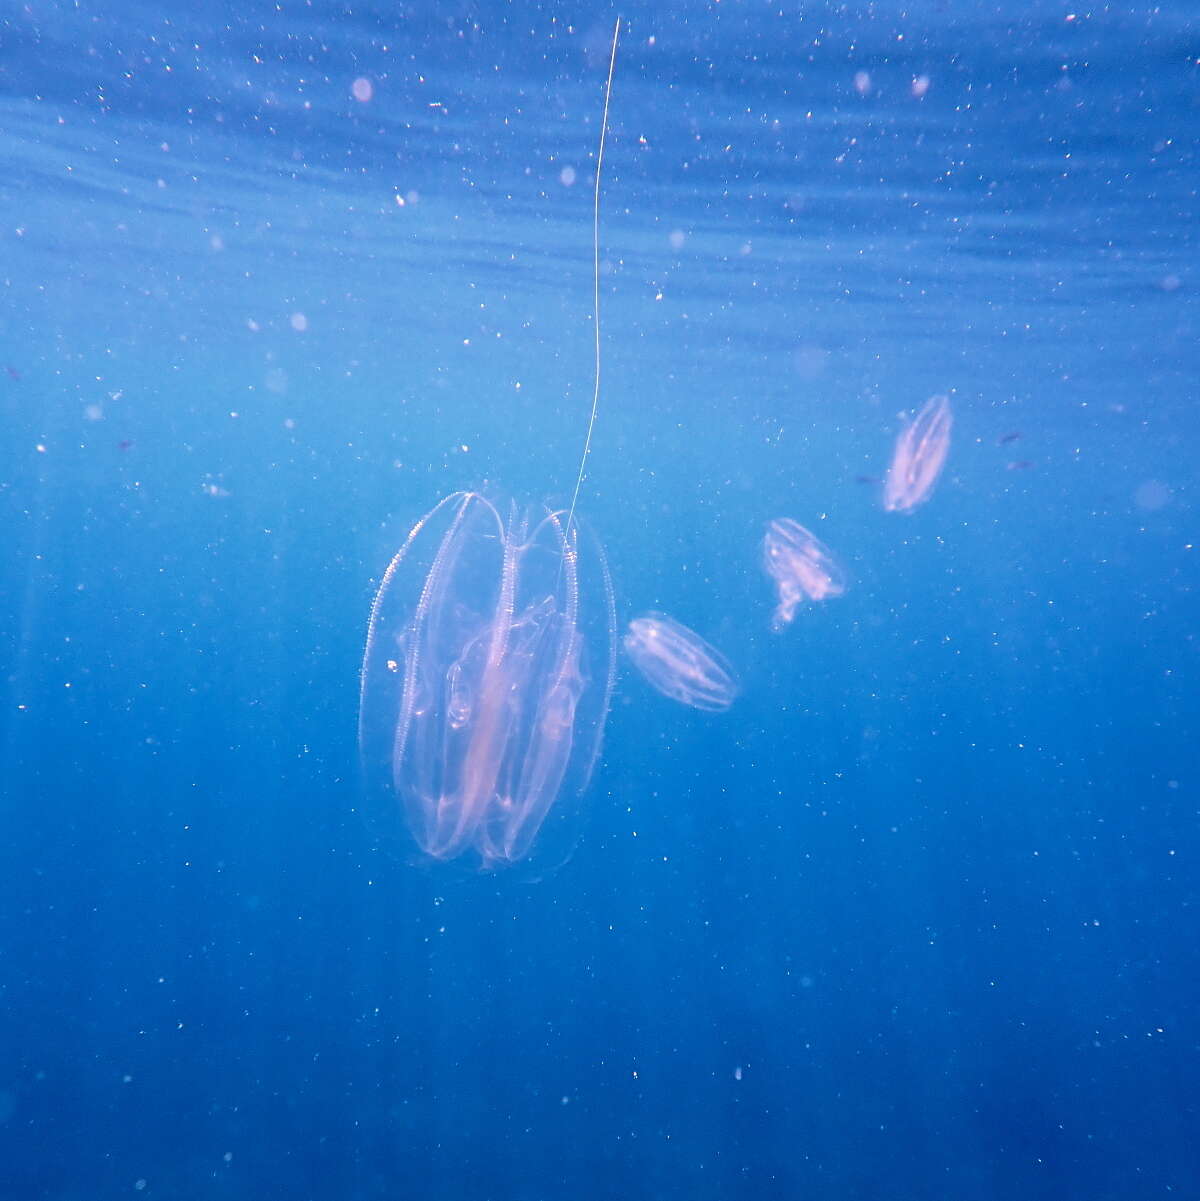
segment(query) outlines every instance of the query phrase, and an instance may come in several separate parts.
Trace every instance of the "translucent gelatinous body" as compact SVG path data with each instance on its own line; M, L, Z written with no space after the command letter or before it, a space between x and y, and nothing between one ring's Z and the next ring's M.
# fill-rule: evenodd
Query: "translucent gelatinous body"
M884 486L883 506L886 511L908 513L928 499L944 466L948 453L952 423L950 399L942 394L931 398L898 436Z
M732 668L720 653L692 630L664 614L652 613L632 620L624 639L624 647L637 668L648 682L662 694L685 705L704 710L717 711L728 709L740 689Z
M843 594L845 590L844 572L828 547L806 528L789 518L777 518L768 523L762 546L763 567L776 584L778 604L772 618L772 629L777 632L793 620L797 608L803 599L818 601Z
M577 835L581 798L598 757L615 672L615 619L612 591L602 551L590 541L584 549L564 527L565 514L538 506L498 505L476 492L449 495L416 525L384 574L371 613L361 679L359 741L370 802L387 826L399 826L401 813L421 853L434 860L469 859L486 868L516 863L535 853L542 866L567 857Z

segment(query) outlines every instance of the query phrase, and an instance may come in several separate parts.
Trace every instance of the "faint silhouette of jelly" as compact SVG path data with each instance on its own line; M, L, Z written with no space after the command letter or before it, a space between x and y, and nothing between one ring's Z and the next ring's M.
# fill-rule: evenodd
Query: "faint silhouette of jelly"
M692 630L662 613L649 613L631 621L624 639L624 646L633 663L649 684L663 695L682 704L706 711L723 711L729 708L738 694L739 685L733 670L723 655Z
M566 528L566 514L540 506L495 503L477 492L458 492L445 498L415 526L383 576L372 608L361 676L359 742L369 802L387 831L408 830L423 856L435 861L462 860L495 869L531 858L546 868L567 858L577 837L583 797L598 757L615 674L615 609L607 567L600 545Z
M898 436L884 486L883 506L886 511L909 513L928 499L944 466L948 454L952 424L952 415L949 397L938 395L931 398Z
M844 572L829 548L806 528L790 518L777 518L768 523L762 546L763 568L775 583L778 601L770 626L776 633L791 623L802 600L819 601L844 594L846 584Z

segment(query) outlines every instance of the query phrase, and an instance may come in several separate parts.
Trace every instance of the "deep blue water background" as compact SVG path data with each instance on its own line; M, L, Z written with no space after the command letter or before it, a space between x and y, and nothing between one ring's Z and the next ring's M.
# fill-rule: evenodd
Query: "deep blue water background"
M355 745L357 669L373 584L410 523L449 490L491 481L532 500L570 493L591 393L591 179L612 17L605 6L74 3L29 0L0 15L0 415L0 643L4 684L0 859L0 1198L216 1198L1139 1198L1200 1196L1197 540L1200 24L1194 5L1007 3L631 4L618 62L603 196L604 395L582 508L609 552L621 617L659 607L707 634L742 670L745 696L723 717L681 710L623 670L585 834L569 864L541 882L429 875L386 847L360 814ZM845 559L851 588L774 638L756 552L764 520L785 514L813 527ZM936 391L954 396L955 444L935 497L911 518L883 514L875 487L902 415Z

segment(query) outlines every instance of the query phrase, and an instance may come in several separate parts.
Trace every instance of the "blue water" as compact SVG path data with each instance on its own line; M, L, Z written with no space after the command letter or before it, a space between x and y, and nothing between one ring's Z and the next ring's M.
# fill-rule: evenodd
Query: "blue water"
M591 397L591 184L613 11L518 3L162 5L31 0L0 15L0 529L0 649L3 677L0 873L0 1200L778 1198L1132 1201L1200 1197L1197 539L1200 21L1192 4L915 3L631 5L614 82L601 226L604 391L580 509L609 554L621 620L657 608L703 632L741 672L745 693L726 715L693 713L660 697L623 667L583 837L567 865L538 882L423 872L363 817L356 762L357 673L372 590L408 526L448 491L488 484L537 500L570 495ZM809 526L841 556L850 586L776 637L757 554L764 521L783 515ZM903 417L936 392L952 395L955 440L937 492L912 517L882 513L876 485Z

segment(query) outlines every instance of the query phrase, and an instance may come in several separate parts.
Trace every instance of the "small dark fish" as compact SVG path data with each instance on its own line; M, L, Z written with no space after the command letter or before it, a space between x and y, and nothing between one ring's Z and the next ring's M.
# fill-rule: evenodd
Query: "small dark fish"
M122 451L126 451L133 447L134 443L132 439L124 439L118 442L118 449Z
M1033 467L1034 463L1030 460L1018 460L1016 461L1011 461L1006 464L1006 470L1013 471L1025 470Z
M1013 431L1003 435L997 439L997 445L1006 445L1021 439L1023 435L1020 431Z
M858 484L877 485L883 482L881 478L868 475L858 475L854 478Z
M20 381L22 378L21 374L17 369L10 365L5 368L8 377L14 381Z

